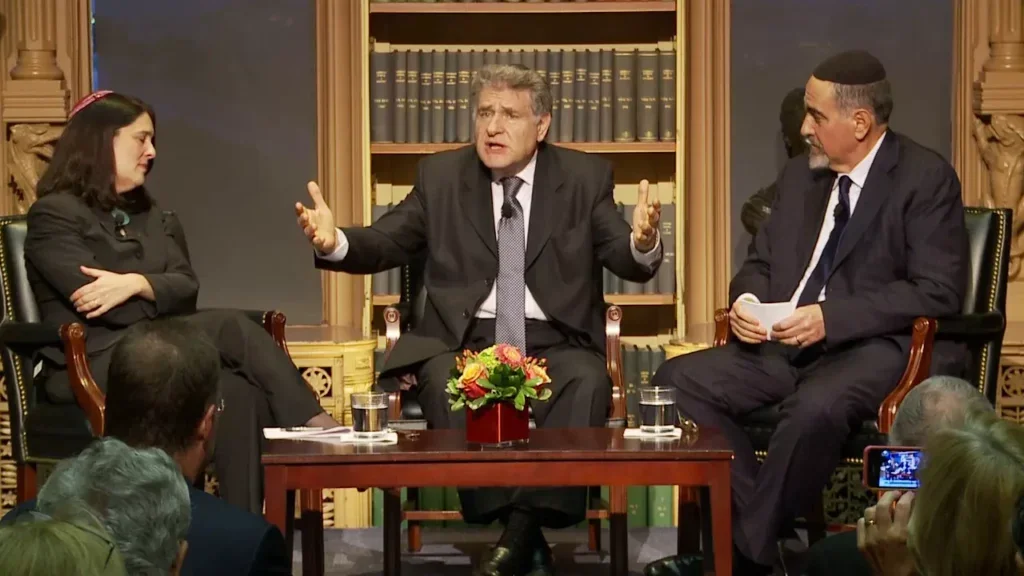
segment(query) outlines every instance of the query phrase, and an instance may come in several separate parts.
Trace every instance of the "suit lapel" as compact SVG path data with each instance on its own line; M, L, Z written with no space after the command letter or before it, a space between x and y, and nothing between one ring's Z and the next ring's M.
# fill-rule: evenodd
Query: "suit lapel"
M797 268L791 275L792 281L787 293L791 293L795 290L808 266L818 239L822 225L826 216L825 212L835 177L834 173L830 171L823 171L816 174L808 192L804 207L803 223L797 243L798 253L795 262Z
M867 230L882 206L891 195L892 183L889 173L898 161L898 143L895 134L888 133L884 136L884 140L878 151L870 169L856 206L843 234L831 269L832 273L838 268Z
M494 256L498 256L494 222L493 206L489 173L474 153L471 160L467 162L468 166L464 172L461 191L462 199L461 203L472 226L484 244Z
M555 219L554 212L557 207L557 199L556 195L562 184L561 172L552 151L547 144L542 143L539 148L533 188L525 261L525 267L528 269L536 259L550 236Z

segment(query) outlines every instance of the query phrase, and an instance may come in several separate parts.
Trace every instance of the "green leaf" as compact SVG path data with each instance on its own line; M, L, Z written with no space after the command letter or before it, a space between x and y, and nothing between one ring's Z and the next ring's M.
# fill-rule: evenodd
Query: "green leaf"
M457 411L465 407L465 402L461 399L452 402L450 408L453 411Z
M521 411L524 410L526 403L525 395L521 393L516 395L514 400L514 404L517 410Z
M475 410L480 408L487 403L487 397L482 397L476 399L467 401L466 404L470 409Z
M538 398L537 392L534 388L528 387L524 387L520 393L524 395L529 398Z
M546 401L547 400L551 397L552 393L552 391L548 388L544 388L540 394L538 399L542 401Z
M481 379L476 382L482 389L490 390L494 389L494 385L487 379Z

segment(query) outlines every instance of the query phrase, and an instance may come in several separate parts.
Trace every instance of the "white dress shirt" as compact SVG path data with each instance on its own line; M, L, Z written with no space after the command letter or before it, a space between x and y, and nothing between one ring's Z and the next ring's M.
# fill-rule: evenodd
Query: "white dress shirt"
M848 176L851 181L849 197L851 219L868 174L882 142L887 136L887 131L878 139L873 147L865 157L848 173L838 173L833 183L825 212L827 216L824 220L817 239L811 259L796 289L788 301L795 307L806 284L811 274L817 265L822 253L835 226L834 212L839 202L839 196L838 183L841 176ZM739 296L737 300L760 302L754 294L746 293ZM823 286L821 291L816 302L824 301L827 286Z
M531 215L532 195L536 168L537 152L525 168L516 175L524 181L516 196L522 208L524 219L524 234L527 239ZM662 248L660 242L660 233L656 233L655 247L647 253L642 253L636 248L634 237L630 233L630 243L631 251L636 262L651 269L662 260ZM491 182L492 203L496 237L501 218L501 208L504 202L504 191L500 181L496 180ZM548 319L537 303L527 286L525 290L525 318L544 321ZM477 311L476 318L496 318L496 282L489 294ZM342 261L347 254L350 245L343 232L338 228L338 247L330 254L317 256L328 261Z

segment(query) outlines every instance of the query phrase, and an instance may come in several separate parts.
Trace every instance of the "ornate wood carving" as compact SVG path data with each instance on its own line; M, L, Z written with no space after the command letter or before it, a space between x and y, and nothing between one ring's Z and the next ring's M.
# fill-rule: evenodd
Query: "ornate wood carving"
M11 174L13 180L14 212L25 214L36 198L36 185L52 157L54 144L62 132L63 125L35 123L31 124L16 124L9 127L9 136L8 145Z
M1015 214L1021 214L1024 207L1024 115L995 114L990 116L988 125L976 116L974 120L974 134L981 157L988 171L988 185L981 195L982 204L987 207L1012 208ZM1021 256L1024 252L1024 218L1015 218L1012 226L1010 274L1011 279L1016 278L1020 272Z

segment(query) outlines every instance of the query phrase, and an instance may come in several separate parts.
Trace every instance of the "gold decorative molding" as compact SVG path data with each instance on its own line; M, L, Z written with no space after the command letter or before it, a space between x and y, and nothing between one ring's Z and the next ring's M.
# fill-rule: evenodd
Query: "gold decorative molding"
M730 3L716 0L692 0L685 3L687 12L685 33L686 51L686 107L685 126L686 142L685 193L687 218L683 243L685 268L682 272L685 281L684 292L687 332L697 325L713 324L715 308L727 306L729 281L731 277L730 156Z
M332 0L316 0L318 147L318 181L340 227L364 223L363 191L368 187L369 162L368 151L368 109L364 112L362 103L368 100L368 88L362 80L368 67L368 22L365 15L369 8L366 0L339 2ZM364 277L325 272L322 277L323 320L331 325L365 325L369 323L364 317Z

